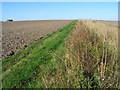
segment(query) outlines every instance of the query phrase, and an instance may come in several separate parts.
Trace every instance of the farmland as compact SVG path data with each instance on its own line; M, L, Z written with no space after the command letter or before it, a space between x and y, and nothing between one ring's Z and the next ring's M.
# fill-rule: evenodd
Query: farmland
M77 20L73 21L67 21L66 20L66 25L64 20L63 23L60 28L51 34L37 41L24 49L23 49L19 51L14 55L9 58L2 61L2 87L5 88L105 88L120 88L119 79L119 75L118 68L119 70L118 57L118 29L117 25L115 26L111 25L107 22L103 21L89 20ZM52 27L55 25L51 26ZM38 35L39 36L42 34Z
M37 21L19 21L7 22L3 22L2 25L2 38L3 58L7 58L13 55L17 52L24 48L30 46L28 45L32 44L38 40L39 40L44 37L56 31L60 28L66 25L67 24L68 24L73 20L39 20Z

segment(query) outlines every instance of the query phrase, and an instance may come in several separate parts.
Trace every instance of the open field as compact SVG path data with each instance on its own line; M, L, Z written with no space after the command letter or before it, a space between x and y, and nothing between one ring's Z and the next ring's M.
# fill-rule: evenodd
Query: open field
M31 44L53 32L58 30L60 28L70 23L73 20L42 20L38 21L19 21L7 22L3 22L2 25L2 44L3 54L3 58L7 58L13 55L18 51L19 51L23 48L27 47Z
M118 28L117 26L109 25L101 21L91 20L76 20L49 35L33 44L27 47L9 58L2 61L2 87L5 88L120 88L119 74L118 70L120 69L119 67L118 60Z
M31 87L37 87L36 84L38 82L37 80L37 76L38 78L41 71L40 66L41 68L43 64L50 65L54 65L54 63L53 58L54 60L53 54L57 53L62 54L63 44L64 46L65 40L73 28L74 24L75 26L76 20L68 25L60 29L56 32L55 32L50 35L49 35L41 40L23 50L10 58L5 60L3 60L2 65L2 71L3 84L2 84L4 88L7 87L22 87L18 85L20 84L24 84L23 88L24 87L30 87L25 83L28 83L30 81L32 85ZM36 81L34 82L31 80L35 79L36 77Z
M120 26L118 23L118 21L101 21L104 23L115 26Z

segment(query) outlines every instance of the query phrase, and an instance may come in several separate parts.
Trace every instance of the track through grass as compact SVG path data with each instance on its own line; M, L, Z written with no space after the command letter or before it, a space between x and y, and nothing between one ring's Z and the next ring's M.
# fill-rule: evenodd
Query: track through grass
M73 21L73 22L60 29L57 31L34 44L18 53L12 57L8 59L4 60L3 59L2 66L3 70L2 85L3 88L13 88L18 87L16 88L23 87L33 87L37 86L35 81L39 74L41 70L40 68L42 64L46 65L50 64L54 65L54 62L50 62L53 58L53 53L55 53L58 49L60 54L61 52L62 54L62 50L61 50L64 46L65 40L73 28L77 21ZM50 38L52 39L49 39Z

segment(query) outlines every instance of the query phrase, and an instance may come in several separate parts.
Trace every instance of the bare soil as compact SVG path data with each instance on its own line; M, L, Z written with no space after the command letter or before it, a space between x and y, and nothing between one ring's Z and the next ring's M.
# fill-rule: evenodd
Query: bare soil
M17 52L24 48L28 47L29 45L34 43L38 40L39 40L48 35L54 32L55 31L56 31L60 28L61 28L66 25L70 23L73 20L39 20L37 21L20 21L6 22L2 22L2 59L11 57L13 55Z

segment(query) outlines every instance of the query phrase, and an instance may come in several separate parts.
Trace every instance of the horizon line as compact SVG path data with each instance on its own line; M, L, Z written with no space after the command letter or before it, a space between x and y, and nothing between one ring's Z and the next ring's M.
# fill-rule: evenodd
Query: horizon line
M105 21L120 21L120 20L107 20L103 19L105 20L101 19L37 19L25 20L15 20L11 19L14 21L10 21L12 22L21 21L37 21L44 20L42 21L49 20L92 20ZM6 20L7 21L4 20L2 21L0 21L0 22L11 22Z

